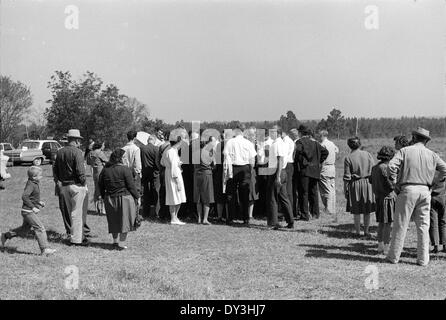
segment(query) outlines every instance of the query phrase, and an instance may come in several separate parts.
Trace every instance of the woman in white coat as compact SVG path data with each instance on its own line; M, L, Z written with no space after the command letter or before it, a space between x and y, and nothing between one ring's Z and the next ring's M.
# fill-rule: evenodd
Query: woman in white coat
M186 197L182 175L181 164L180 158L178 152L182 139L179 138L175 141L170 141L171 146L164 151L161 160L161 165L165 167L166 202L169 207L171 218L171 224L182 225L186 224L178 219L178 214L181 204L186 202Z

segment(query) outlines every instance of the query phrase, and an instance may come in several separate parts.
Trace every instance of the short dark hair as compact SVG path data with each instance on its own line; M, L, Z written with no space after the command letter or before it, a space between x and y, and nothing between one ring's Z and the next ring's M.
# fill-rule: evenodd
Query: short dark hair
M429 141L430 141L430 139L426 137L416 134L413 134L412 137L413 143L421 142L425 144Z
M377 159L380 160L385 161L389 161L393 158L395 154L395 150L390 146L383 146L379 151L377 155Z
M308 136L312 135L312 130L304 125L300 125L298 128L298 133L299 131L302 135L306 136Z
M127 132L127 137L129 142L130 141L136 138L137 134L137 132L133 130L131 130Z
M361 143L360 138L355 136L356 137L352 137L347 140L347 145L353 150L357 150L361 145Z
M402 148L410 145L410 143L405 135L399 135L394 137L394 142L400 144Z
M95 142L92 149L93 150L101 149L103 144L103 142Z

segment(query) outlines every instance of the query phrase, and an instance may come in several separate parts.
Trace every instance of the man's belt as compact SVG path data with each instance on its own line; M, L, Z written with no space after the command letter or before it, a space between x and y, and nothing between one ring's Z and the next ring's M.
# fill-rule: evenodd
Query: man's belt
M73 181L65 181L61 182L62 184L62 186L68 186L77 184Z
M423 183L401 183L400 185L401 187L406 186L412 185L415 186L425 186L429 188L431 188L431 185Z

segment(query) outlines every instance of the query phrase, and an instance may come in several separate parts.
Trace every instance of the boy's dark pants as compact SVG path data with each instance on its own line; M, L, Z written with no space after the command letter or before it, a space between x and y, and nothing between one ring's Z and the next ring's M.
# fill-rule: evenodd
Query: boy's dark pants
M441 244L446 245L446 222L445 205L443 201L438 200L433 197L431 201L430 220L430 225L429 232L431 244L437 246Z
M5 233L6 239L9 239L20 236L21 237L26 237L30 230L33 230L37 238L38 243L41 251L42 251L48 247L47 235L44 226L38 217L35 213L28 213L22 211L23 222L22 226L9 231Z

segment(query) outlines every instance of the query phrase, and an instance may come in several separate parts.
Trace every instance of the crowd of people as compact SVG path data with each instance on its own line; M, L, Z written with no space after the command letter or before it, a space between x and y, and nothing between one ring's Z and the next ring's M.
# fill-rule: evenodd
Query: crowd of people
M135 231L144 219L168 220L173 225L184 225L186 220L194 220L200 224L210 225L210 211L214 210L218 223L251 225L254 216L266 216L268 228L275 230L282 228L294 229L295 221L307 221L320 218L319 197L327 214L336 214L336 160L339 149L329 138L326 130L316 132L303 125L285 132L278 126L267 129L246 128L241 124L221 134L215 131L189 132L180 127L170 132L168 137L159 127L147 135L131 131L127 133L128 144L114 150L108 159L104 152L104 142L89 142L85 155L80 149L83 139L78 129L72 129L67 133L68 145L58 151L53 167L55 189L69 243L76 246L87 246L92 235L86 221L88 208L87 165L92 168L94 187L93 197L98 214L106 216L114 247L119 250L126 249L125 243L128 232ZM378 225L378 251L385 254L388 262L395 263L399 261L410 219L416 223L418 246L417 264L424 266L429 262L430 242L436 254L441 244L446 253L445 181L446 177L446 164L437 154L426 147L431 138L427 130L420 128L412 132L411 142L404 136L395 137L395 146L383 146L377 154L378 164L370 153L362 148L359 137L348 138L347 144L352 151L344 158L343 187L347 211L353 215L355 235L371 238L370 229L371 213L375 212ZM37 214L45 205L40 199L39 182L42 170L33 166L28 171L28 179L23 196L23 226L0 235L2 246L8 240L33 228L43 254L55 253L48 245L45 229ZM280 212L287 225L280 224ZM361 214L364 227L361 235Z

